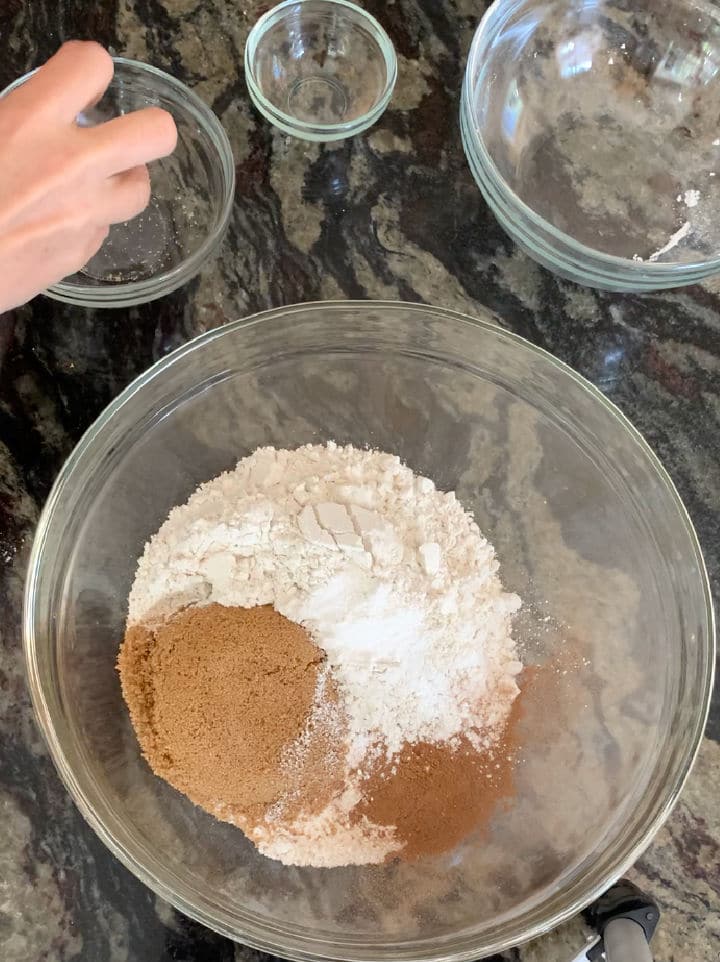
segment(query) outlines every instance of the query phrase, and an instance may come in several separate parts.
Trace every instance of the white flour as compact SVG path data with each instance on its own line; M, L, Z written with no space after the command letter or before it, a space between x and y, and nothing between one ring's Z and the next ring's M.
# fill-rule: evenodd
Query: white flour
M129 600L129 624L159 620L187 604L272 605L285 616L305 626L325 652L344 699L350 722L349 767L361 764L371 746L391 757L405 742L450 740L462 732L482 743L493 740L493 729L505 721L518 690L514 677L522 670L509 629L521 599L502 588L493 549L452 493L440 493L429 479L416 476L393 455L330 444L293 450L260 449L225 474L201 486L184 505L173 510L142 556Z

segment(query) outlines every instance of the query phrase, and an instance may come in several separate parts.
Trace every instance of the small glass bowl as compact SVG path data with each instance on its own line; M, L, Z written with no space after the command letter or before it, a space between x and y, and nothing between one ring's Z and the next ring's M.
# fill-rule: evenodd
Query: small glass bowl
M114 225L100 251L80 271L47 289L46 294L60 301L86 307L126 307L151 301L170 293L193 277L218 248L225 232L233 204L235 181L234 159L228 138L216 115L197 95L175 78L150 65L116 57L114 77L102 101L78 115L77 124L89 127L148 106L158 106L172 113L178 132L177 148L171 156L149 164L152 187L151 201L145 211L126 223ZM31 73L15 81L1 96L9 94L29 78Z
M348 0L286 0L261 17L252 29L245 48L245 72L250 95L257 108L272 124L288 134L310 141L327 142L352 136L370 127L386 109L397 79L397 58L391 41L375 18Z
M488 9L473 40L462 94L461 123L464 146L473 173L488 204L504 228L533 257L554 272L577 282L611 290L652 290L693 283L720 269L720 13L702 0L680 0L670 5L654 0L592 0L568 5L564 0L502 0Z

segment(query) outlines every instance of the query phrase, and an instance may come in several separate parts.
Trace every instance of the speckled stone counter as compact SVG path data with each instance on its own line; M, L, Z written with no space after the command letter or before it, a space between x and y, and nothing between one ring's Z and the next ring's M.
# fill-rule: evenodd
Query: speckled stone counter
M157 303L129 311L97 313L62 306L44 298L0 318L0 940L2 962L171 962L217 962L266 958L211 933L159 901L112 857L82 820L55 774L34 723L23 676L20 635L21 594L33 529L54 477L82 432L116 394L149 364L197 333L269 306L328 298L387 298L429 302L473 314L483 305L498 313L501 323L559 356L598 385L644 433L671 473L698 529L716 594L720 583L720 280L690 289L644 297L599 294L556 279L533 264L509 242L485 207L467 168L460 144L457 111L463 63L483 5L465 0L364 0L391 34L399 55L399 82L390 108L376 127L355 140L324 147L291 140L271 130L249 105L241 57L248 29L267 5L251 0L33 0L4 0L0 6L1 86L47 57L66 37L96 38L119 54L152 62L188 83L215 109L229 134L237 162L238 190L229 235L218 260L188 287ZM630 876L659 900L664 917L653 944L656 962L717 962L720 952L720 698L716 698L697 766L673 815ZM526 962L563 962L573 958L585 935L577 921L504 958Z

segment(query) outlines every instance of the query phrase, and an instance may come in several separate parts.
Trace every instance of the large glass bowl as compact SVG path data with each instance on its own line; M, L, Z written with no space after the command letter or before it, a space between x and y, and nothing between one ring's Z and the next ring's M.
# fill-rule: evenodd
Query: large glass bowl
M470 959L519 943L576 912L626 870L667 816L684 782L703 730L712 679L714 636L707 578L694 532L673 485L643 440L598 391L558 361L493 324L430 307L368 302L315 304L277 310L209 332L163 359L128 388L88 431L62 471L41 518L30 564L24 620L29 681L37 714L61 775L85 817L112 851L153 890L189 915L233 938L277 954L302 959ZM487 838L470 838L451 853L411 864L329 870L288 868L260 856L237 829L214 820L151 774L140 753L123 704L114 665L126 614L126 600L139 553L175 504L259 445L292 446L329 439L386 449L459 496L497 548L505 584L527 603L515 629L527 663L558 666L554 695L527 703L515 800L494 819Z
M576 282L614 290L650 290L692 283L720 270L720 16L717 6L700 0L576 0L497 0L487 11L472 43L462 95L461 122L464 145L471 169L491 209L508 233L542 264Z

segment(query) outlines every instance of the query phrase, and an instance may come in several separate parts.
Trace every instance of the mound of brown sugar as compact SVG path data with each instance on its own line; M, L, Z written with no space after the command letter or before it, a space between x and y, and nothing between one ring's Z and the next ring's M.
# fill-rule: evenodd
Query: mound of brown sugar
M270 606L247 608L213 605L181 611L159 627L132 626L128 629L118 660L122 690L143 753L153 771L206 810L241 825L261 820L269 806L286 794L289 782L281 764L284 752L301 736L311 715L323 654L301 626L287 619Z

